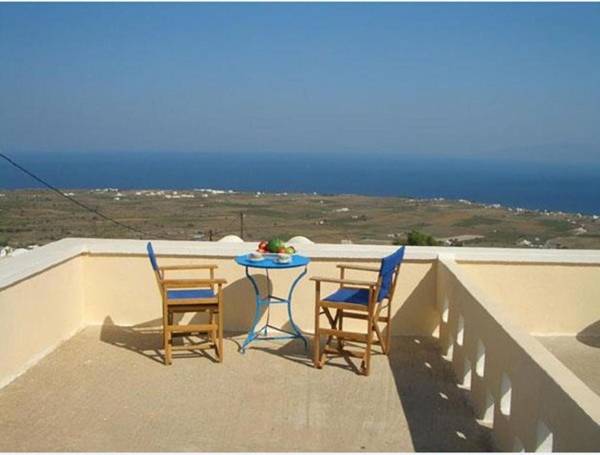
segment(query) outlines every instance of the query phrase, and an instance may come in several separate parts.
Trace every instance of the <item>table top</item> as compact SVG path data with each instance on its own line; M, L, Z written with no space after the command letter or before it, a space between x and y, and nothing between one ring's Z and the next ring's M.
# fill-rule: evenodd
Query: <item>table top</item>
M267 269L286 269L305 266L310 262L310 258L296 254L292 255L292 260L288 263L279 263L275 261L276 255L265 255L264 259L260 261L256 261L250 260L248 254L235 257L235 262L242 266L249 267Z

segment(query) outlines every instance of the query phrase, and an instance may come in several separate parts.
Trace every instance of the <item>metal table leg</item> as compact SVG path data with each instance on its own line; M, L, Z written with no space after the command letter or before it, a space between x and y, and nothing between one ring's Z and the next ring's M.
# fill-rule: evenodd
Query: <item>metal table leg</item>
M249 272L247 265L245 269L246 274L253 286L256 297L256 309L254 319L251 327L239 351L244 353L248 345L253 341L257 339L269 340L278 339L290 339L301 338L304 344L305 350L308 348L308 342L294 321L292 316L291 305L293 292L298 283L307 273L307 267L297 276L293 282L289 291L287 299L283 299L272 295L270 285L268 268L266 269L267 285L267 297L263 299L260 295L260 290L258 285L253 277ZM292 333L273 326L269 324L270 316L270 304L287 304L287 308L289 321L292 328ZM261 328L257 330L257 326L260 320L262 307L266 307L268 312L266 324ZM268 336L268 328L287 334L280 336Z

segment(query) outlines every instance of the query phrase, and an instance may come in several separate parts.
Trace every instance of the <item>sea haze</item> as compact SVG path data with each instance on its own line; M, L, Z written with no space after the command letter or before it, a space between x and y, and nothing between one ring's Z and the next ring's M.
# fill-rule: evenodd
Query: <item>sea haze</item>
M13 153L12 157L22 165L54 185L66 189L78 189L116 187L122 189L142 189L151 188L174 189L211 188L245 191L280 192L315 192L325 194L350 193L377 196L399 196L421 198L443 197L534 209L600 214L600 165L531 163L505 160L368 155L289 154L277 153L104 153ZM0 160L0 189L39 188L40 184Z

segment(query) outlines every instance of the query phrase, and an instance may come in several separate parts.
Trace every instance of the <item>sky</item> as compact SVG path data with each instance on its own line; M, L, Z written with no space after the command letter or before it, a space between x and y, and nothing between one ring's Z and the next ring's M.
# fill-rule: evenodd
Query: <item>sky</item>
M241 153L385 153L600 162L600 4L131 4L0 4L0 146L6 153L35 152L143 152L147 151Z

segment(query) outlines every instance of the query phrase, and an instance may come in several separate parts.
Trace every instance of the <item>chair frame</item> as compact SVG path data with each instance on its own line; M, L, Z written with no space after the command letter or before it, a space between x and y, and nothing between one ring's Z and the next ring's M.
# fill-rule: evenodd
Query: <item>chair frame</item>
M215 270L219 266L212 264L204 265L179 265L158 267L154 271L161 291L163 315L163 343L165 355L164 360L166 365L172 364L172 352L179 350L214 349L218 362L223 362L223 310L222 287L228 282L224 279L215 278ZM168 291L189 289L209 288L215 293L215 286L217 290L215 297L198 299L168 299ZM184 325L174 324L173 315L188 312L209 312L209 324L188 324ZM211 342L187 344L180 346L173 346L173 338L185 336L197 333L205 333L210 336ZM177 278L166 278L167 273L178 271L190 271L192 270L208 270L210 278L206 279L197 278L189 279Z
M375 281L358 280L346 278L346 270L352 270L379 273L381 268L377 267L349 264L337 264L340 271L340 278L318 277L312 277L311 281L315 281L315 322L314 353L313 360L316 368L322 368L326 354L341 355L345 357L361 358L361 371L367 377L370 372L371 353L373 344L380 344L383 354L389 354L391 339L391 306L393 299L401 262L394 269L388 296L377 301L382 282L381 276ZM330 283L339 284L339 288L348 288L369 289L368 305L329 301L321 299L321 283ZM354 332L343 330L343 324L344 318L367 320L367 333ZM367 344L364 351L351 350L344 347L345 340ZM321 328L320 320L323 313L330 324L330 328ZM327 340L322 350L320 340L322 335L327 336ZM333 347L331 342L337 339L337 347ZM383 330L379 327L380 322L386 324ZM386 309L386 315L380 314ZM335 316L330 312L335 309Z

